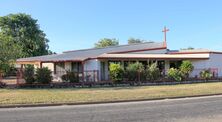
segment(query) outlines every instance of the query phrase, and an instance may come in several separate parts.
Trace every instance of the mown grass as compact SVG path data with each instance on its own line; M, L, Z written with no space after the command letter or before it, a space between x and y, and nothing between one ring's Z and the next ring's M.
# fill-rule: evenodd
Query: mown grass
M128 87L124 87L102 88L80 88L58 89L0 89L0 106L8 105L21 104L35 104L42 103L40 104L61 103L65 103L94 102L107 101L130 100L136 100L160 98L179 97L183 96L202 95L217 94L222 93L222 83L201 83L199 84L193 84L177 85L155 86Z

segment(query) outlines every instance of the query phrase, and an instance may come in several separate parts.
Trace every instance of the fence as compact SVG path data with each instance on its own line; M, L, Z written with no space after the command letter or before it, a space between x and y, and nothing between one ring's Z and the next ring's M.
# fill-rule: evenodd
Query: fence
M3 79L2 74L0 71L0 83Z
M74 73L77 77L80 82L95 82L99 81L99 71L97 70L86 70L88 71L80 72L72 72L70 73ZM57 72L52 74L53 78L54 81L57 82L62 82L63 80L62 81L62 76L66 75L67 73L67 71L55 71Z
M89 71L84 71L83 75L84 73L84 80L82 81L91 82L95 82L99 81L99 71L97 70L87 70Z
M89 71L79 72L72 72L75 73L77 77L78 75L78 80L81 82L96 82L100 81L101 83L99 76L99 71L97 70L87 70ZM21 84L25 83L24 76L23 78L24 72L24 71L20 69L17 69L16 75L15 73L11 74L0 76L0 82L2 78L2 81L9 83L7 84ZM153 82L153 81L149 79L145 73L141 73L137 72L134 76L127 74L126 73L123 77L123 81L130 81ZM56 73L52 73L54 83L55 82L63 82L62 78L60 78L68 72L64 71L57 71ZM192 73L190 75L191 78L186 79L188 80L200 80L200 72L204 70L205 69L194 69ZM220 78L218 76L220 71L216 68L209 68L209 69L212 74L212 79L216 79ZM166 80L167 71L163 71L161 72L160 73L160 77L157 79L161 81L162 81ZM109 81L111 81L110 77L109 76Z
M0 82L2 82L8 84L16 84L17 80L17 73L18 69L13 69L13 70L6 73L0 73Z
M79 82L95 82L99 81L99 77L98 72L99 74L98 70L89 70L91 71L77 72L71 72L75 74L76 74L77 78ZM14 82L12 83L19 85L19 84L23 84L25 83L24 76L24 71L20 69L18 71L17 69L16 77L15 75ZM62 76L67 74L67 72L65 71L57 71L56 73L52 73L53 81L54 82L63 82L62 77Z

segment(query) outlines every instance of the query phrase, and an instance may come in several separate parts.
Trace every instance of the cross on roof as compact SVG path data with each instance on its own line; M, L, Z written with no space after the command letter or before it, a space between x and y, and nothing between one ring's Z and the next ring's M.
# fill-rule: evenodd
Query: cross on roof
M162 31L164 34L164 46L167 46L166 37L166 33L170 30L166 28L166 25Z

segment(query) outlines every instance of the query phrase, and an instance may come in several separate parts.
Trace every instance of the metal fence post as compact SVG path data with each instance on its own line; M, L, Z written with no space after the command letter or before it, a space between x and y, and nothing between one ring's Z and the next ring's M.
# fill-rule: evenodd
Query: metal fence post
M16 75L16 85L18 86L19 85L20 73L20 69L18 69Z
M0 83L3 79L2 72L0 70Z

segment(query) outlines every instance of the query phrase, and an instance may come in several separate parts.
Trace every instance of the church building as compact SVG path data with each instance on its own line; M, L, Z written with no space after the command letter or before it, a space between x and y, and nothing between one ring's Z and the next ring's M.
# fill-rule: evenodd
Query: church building
M173 67L177 69L183 60L190 60L194 67L193 71L190 75L190 77L199 77L199 73L204 69L209 69L215 77L222 77L222 52L211 51L206 49L179 50L171 50L167 48L166 33L167 29L165 27L164 31L165 37L163 42L149 42L141 43L126 45L113 46L102 48L96 48L77 50L70 51L66 51L60 54L56 54L41 56L25 58L17 59L16 63L22 67L23 69L23 65L28 64L32 64L36 67L48 67L52 72L53 77L55 81L61 81L61 76L69 71L77 72L82 81L109 81L109 67L110 63L115 62L119 62L125 67L132 62L140 62L145 65L152 64L150 63L156 62L162 74L166 75L168 70Z

